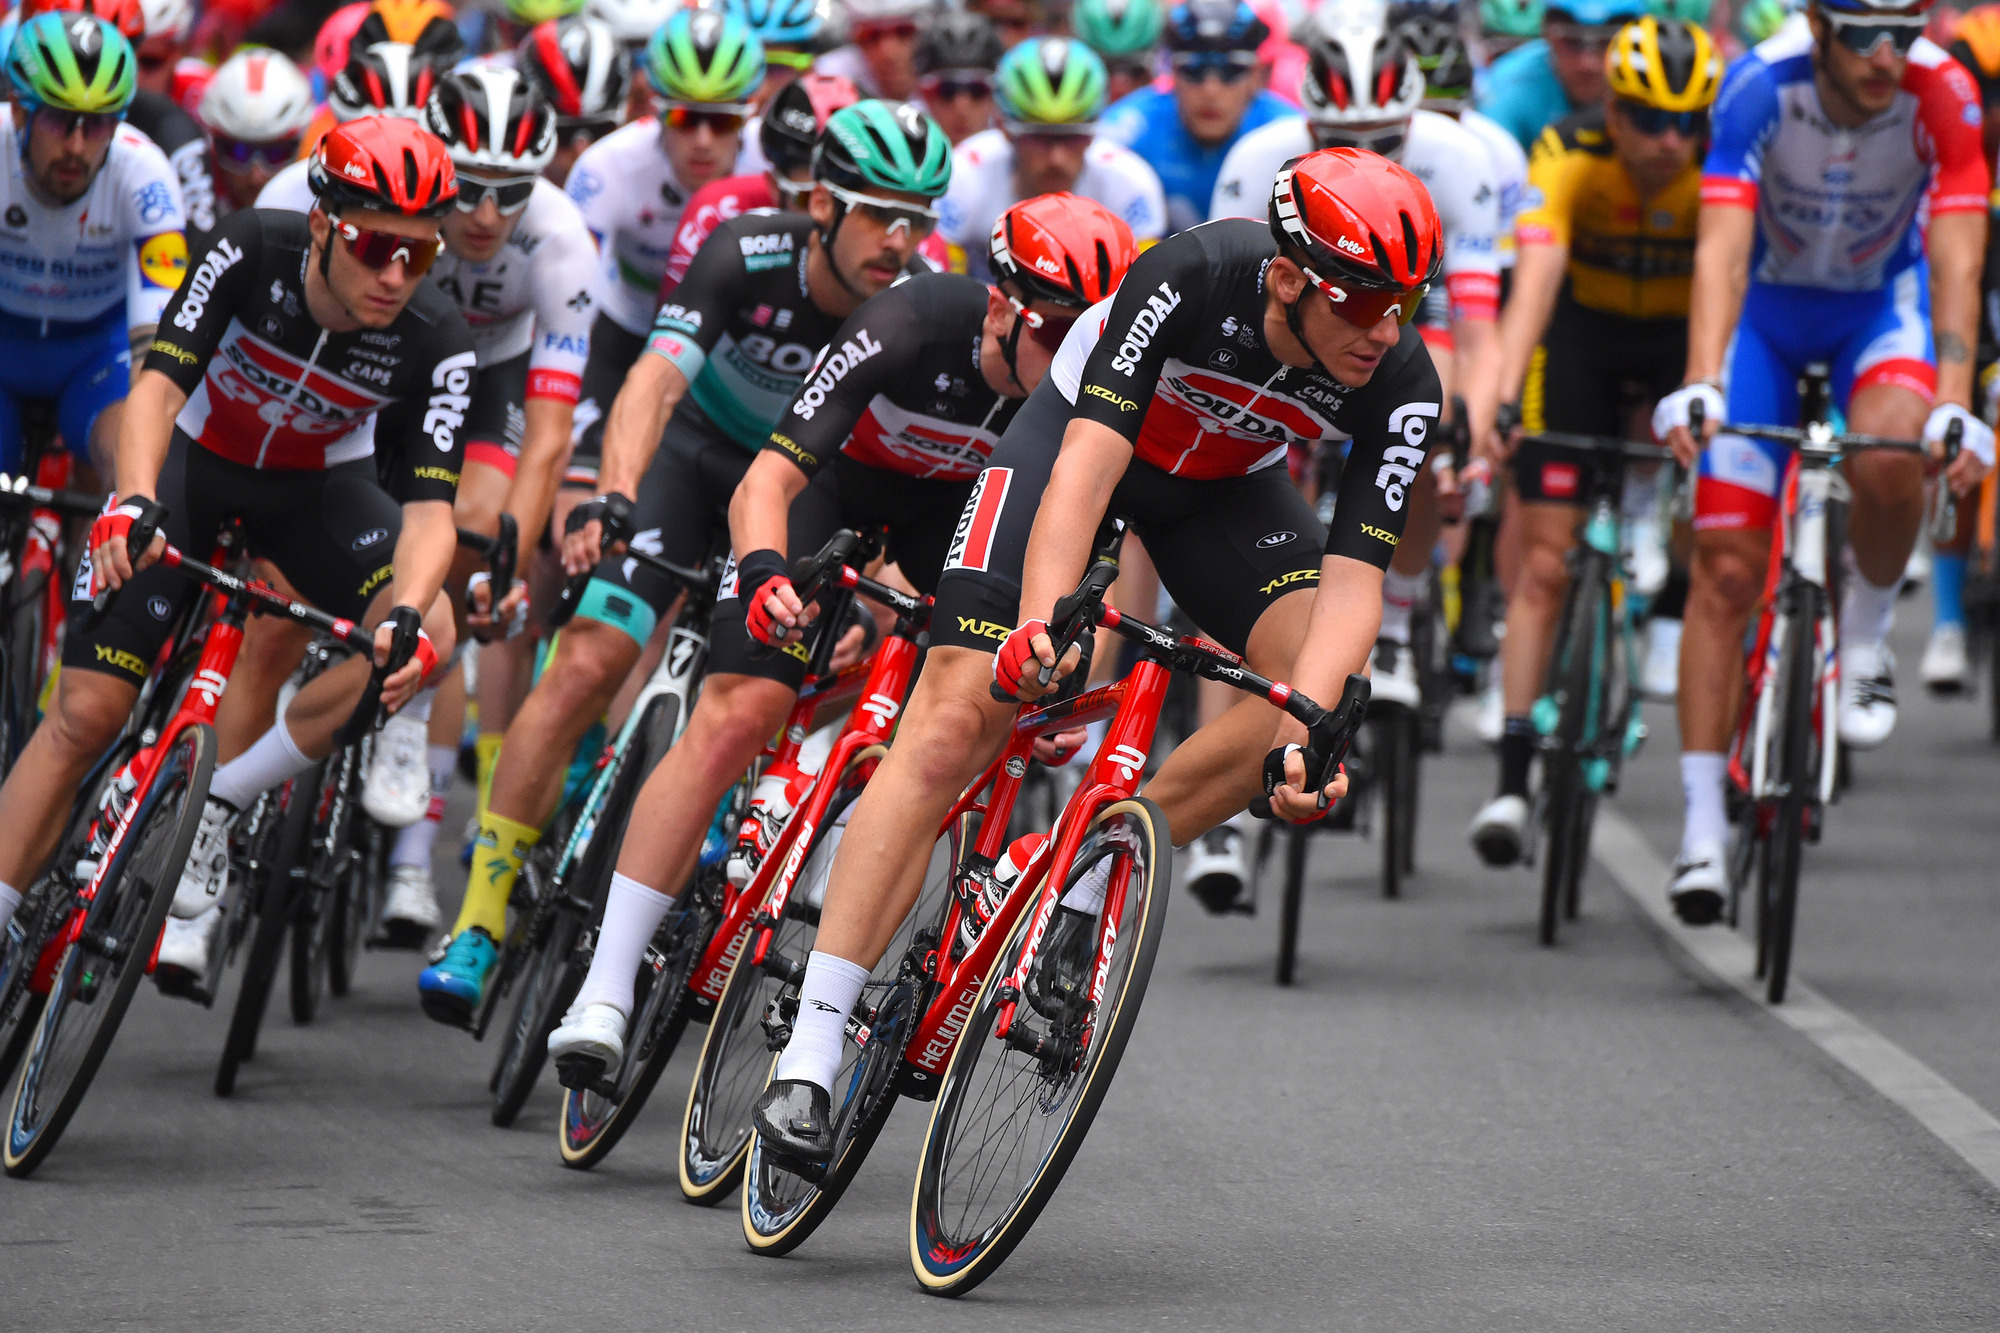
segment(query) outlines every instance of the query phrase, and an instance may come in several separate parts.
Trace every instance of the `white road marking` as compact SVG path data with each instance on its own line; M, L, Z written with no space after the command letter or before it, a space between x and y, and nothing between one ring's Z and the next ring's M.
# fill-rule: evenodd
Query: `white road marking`
M1630 821L1601 804L1595 820L1592 854L1645 916L1704 972L1752 1000L1772 1016L1796 1030L1929 1130L1992 1185L2000 1188L2000 1121L1931 1067L1791 974L1785 1003L1773 1007L1764 1003L1762 985L1754 978L1754 944L1722 925L1694 930L1675 919L1664 892L1671 870Z

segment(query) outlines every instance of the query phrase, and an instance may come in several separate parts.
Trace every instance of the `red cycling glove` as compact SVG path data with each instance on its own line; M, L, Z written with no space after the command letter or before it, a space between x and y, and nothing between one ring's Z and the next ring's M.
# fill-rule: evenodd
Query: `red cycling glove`
M1032 646L1033 636L1048 634L1047 621L1040 619L1030 619L1011 632L996 651L994 659L994 677L1001 688L1010 694L1018 692L1023 674L1032 667L1039 671L1039 663Z
M766 646L780 647L794 628L783 625L768 609L769 597L779 589L792 589L793 585L788 577L782 574L767 576L745 602L746 630L753 638Z
M426 632L419 628L412 658L421 664L422 670L421 681L428 682L436 671L439 663L439 659L434 646Z

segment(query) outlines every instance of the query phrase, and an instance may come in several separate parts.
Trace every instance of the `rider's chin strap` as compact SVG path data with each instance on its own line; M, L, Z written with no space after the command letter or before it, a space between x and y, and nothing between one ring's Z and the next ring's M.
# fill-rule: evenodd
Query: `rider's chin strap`
M1322 364L1305 336L1302 326L1302 322L1297 313L1297 301L1285 302L1281 301L1281 306L1284 312L1288 329L1311 360L1313 368L1332 379L1331 372Z
M1016 362L1016 354L1019 340L1026 322L1024 315L1020 311L1015 311L1014 321L1006 337L1000 341L1000 349L1007 368L1010 381L1015 387L1025 390L1025 386L1019 377Z
M840 269L834 254L834 240L847 214L846 206L837 199L833 201L834 214L832 223L815 233L819 238L829 271L849 294L859 300L866 300L869 294L862 291L849 281Z
M365 325L358 314L339 297L332 286L330 275L330 257L337 234L333 228L338 226L339 216L326 211L319 203L314 204L328 218L330 227L327 239L320 249L319 269L328 295L348 316Z

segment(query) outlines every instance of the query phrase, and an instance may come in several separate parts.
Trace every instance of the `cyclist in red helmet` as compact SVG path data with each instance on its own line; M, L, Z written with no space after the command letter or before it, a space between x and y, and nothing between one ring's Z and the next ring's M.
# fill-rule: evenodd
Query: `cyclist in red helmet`
M452 300L422 279L439 252L439 218L456 200L456 178L444 145L410 121L371 117L330 132L313 160L317 207L309 214L244 209L224 219L167 306L132 392L116 450L116 503L92 528L89 561L80 573L50 725L40 726L0 792L0 826L20 833L0 846L0 881L27 885L50 853L79 780L116 736L191 587L178 571L153 564L166 542L204 556L224 522L240 519L252 553L272 562L305 601L376 628L377 660L386 660L396 625L427 631L414 660L388 677L383 698L393 710L408 700L453 642L451 608L439 591L457 546L452 512L475 358L471 334ZM269 725L281 679L239 669L217 716L219 767L159 954L158 981L169 992L205 998L214 969L233 820L261 792L303 771L333 750L333 734L360 696L370 664L357 659L331 669L300 690L276 725ZM143 519L160 534L144 551L127 551L127 534ZM99 623L87 619L93 590L121 590Z
M939 826L952 801L999 749L1015 711L988 694L995 681L1024 700L1050 692L1035 682L1043 665L1069 676L1078 656L1057 662L1046 624L1056 600L1076 587L1109 519L1124 518L1146 545L1166 589L1208 637L1246 656L1251 666L1331 705L1349 672L1365 672L1378 630L1382 581L1440 413L1438 377L1411 319L1442 263L1443 231L1426 189L1403 167L1360 149L1328 149L1289 162L1275 180L1267 220L1222 220L1178 234L1137 257L1111 298L1094 303L1067 334L1047 376L1014 418L970 494L938 586L925 667L901 716L895 744L856 804L835 858L791 1038L755 1111L758 1130L779 1154L812 1162L829 1154L829 1085L842 1060L846 1021L867 974L914 903ZM1176 845L1234 831L1225 824L1262 792L1267 761L1285 772L1271 805L1288 820L1317 818L1321 792L1303 791L1303 761L1279 748L1303 735L1265 702L1245 699L1179 745L1145 790L1164 810ZM1030 984L1067 988L1090 957L1103 882L1086 877L1063 898ZM1291 445L1352 440L1329 533L1291 483L1283 462ZM1241 881L1190 884L1211 912L1236 909ZM1344 777L1323 794L1345 795Z
M549 1045L565 1082L584 1087L618 1066L640 960L680 886L689 880L715 804L783 723L805 675L804 652L753 655L753 641L771 648L812 638L817 608L803 605L791 581L789 559L810 557L839 529L889 528L888 555L917 590L934 591L967 496L988 455L1030 390L1043 380L1067 329L1088 304L1109 294L1138 251L1130 228L1101 204L1063 193L1016 204L996 222L988 249L997 286L947 272L915 276L867 300L830 339L827 352L767 438L730 503L731 546L740 556L712 616L709 671L685 732L647 779L628 822L589 976ZM754 807L728 873L745 883L784 821L785 810ZM765 776L765 801L783 801L776 783L802 775L773 772Z

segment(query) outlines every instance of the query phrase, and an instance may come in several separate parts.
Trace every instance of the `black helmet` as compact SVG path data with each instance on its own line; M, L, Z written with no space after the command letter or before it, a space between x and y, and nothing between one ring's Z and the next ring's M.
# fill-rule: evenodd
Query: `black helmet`
M969 12L951 11L940 15L933 21L920 39L914 55L916 73L927 74L943 70L972 69L995 70L1006 50L992 23L982 15Z

